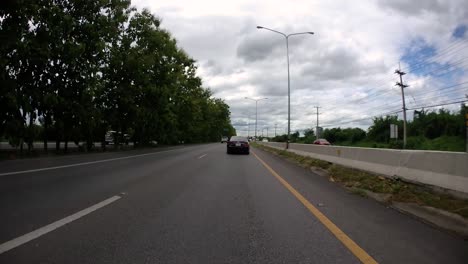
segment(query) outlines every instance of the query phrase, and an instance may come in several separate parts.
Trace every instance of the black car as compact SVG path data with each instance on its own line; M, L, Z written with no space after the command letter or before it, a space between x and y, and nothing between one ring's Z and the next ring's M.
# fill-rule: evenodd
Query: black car
M236 153L242 153L249 154L249 150L250 150L248 139L245 137L237 136L233 136L228 140L227 145L227 154Z

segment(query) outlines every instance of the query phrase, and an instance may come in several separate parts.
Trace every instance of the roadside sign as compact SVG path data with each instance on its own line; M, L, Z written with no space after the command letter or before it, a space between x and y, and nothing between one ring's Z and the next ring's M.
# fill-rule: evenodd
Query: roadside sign
M390 138L396 138L397 140L398 136L398 125L392 124L390 124Z

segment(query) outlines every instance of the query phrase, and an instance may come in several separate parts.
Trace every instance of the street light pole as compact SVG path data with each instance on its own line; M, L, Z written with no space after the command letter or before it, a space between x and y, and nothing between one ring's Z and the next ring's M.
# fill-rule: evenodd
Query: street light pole
M287 60L287 64L288 78L288 131L287 138L286 149L289 149L290 135L290 74L289 55L289 46L288 42L289 38L289 35L287 35L286 38Z
M272 32L277 33L285 37L286 42L287 60L288 81L288 119L287 136L286 149L290 148L289 147L290 137L290 75L289 54L289 45L288 41L290 36L306 34L314 34L314 32L301 32L297 33L287 34L268 28L261 26L257 26L257 29L264 29Z
M255 129L255 141L257 138L257 128L258 114L258 110L257 112L258 106L258 102L259 101L255 100L256 106L256 114Z
M257 128L258 114L258 110L257 112L258 106L258 101L265 100L269 98L252 99L254 98L245 97L244 99L247 99L255 101L256 105L255 118L256 116L255 125L255 140L257 137Z

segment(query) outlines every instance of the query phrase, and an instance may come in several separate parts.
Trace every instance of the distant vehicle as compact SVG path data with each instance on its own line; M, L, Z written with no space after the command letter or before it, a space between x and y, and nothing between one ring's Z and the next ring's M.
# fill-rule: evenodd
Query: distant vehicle
M318 145L331 145L330 142L329 142L325 139L318 139L314 141L313 144Z
M242 153L249 154L249 143L247 138L246 137L236 136L232 136L227 143L227 154L236 153Z
M130 135L128 134L123 134L119 132L111 130L105 133L105 141L106 145L110 145L114 144L116 136L117 137L119 137L119 142L122 143L127 144L128 146L130 139Z
M261 140L263 141L261 142L269 142L269 140L265 138Z
M223 136L221 139L221 143L224 143L228 141L228 137L227 136Z
M105 143L106 145L110 145L114 144L114 138L116 131L111 130L111 131L106 132L105 137Z

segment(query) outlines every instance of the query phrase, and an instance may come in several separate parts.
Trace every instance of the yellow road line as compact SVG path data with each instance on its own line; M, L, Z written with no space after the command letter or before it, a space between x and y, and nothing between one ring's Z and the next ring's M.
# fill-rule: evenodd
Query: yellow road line
M266 163L259 157L253 152L252 153L272 175L287 189L318 219L325 227L355 255L362 263L370 264L379 263L374 259L358 245L339 228L313 205L293 187L277 173Z

